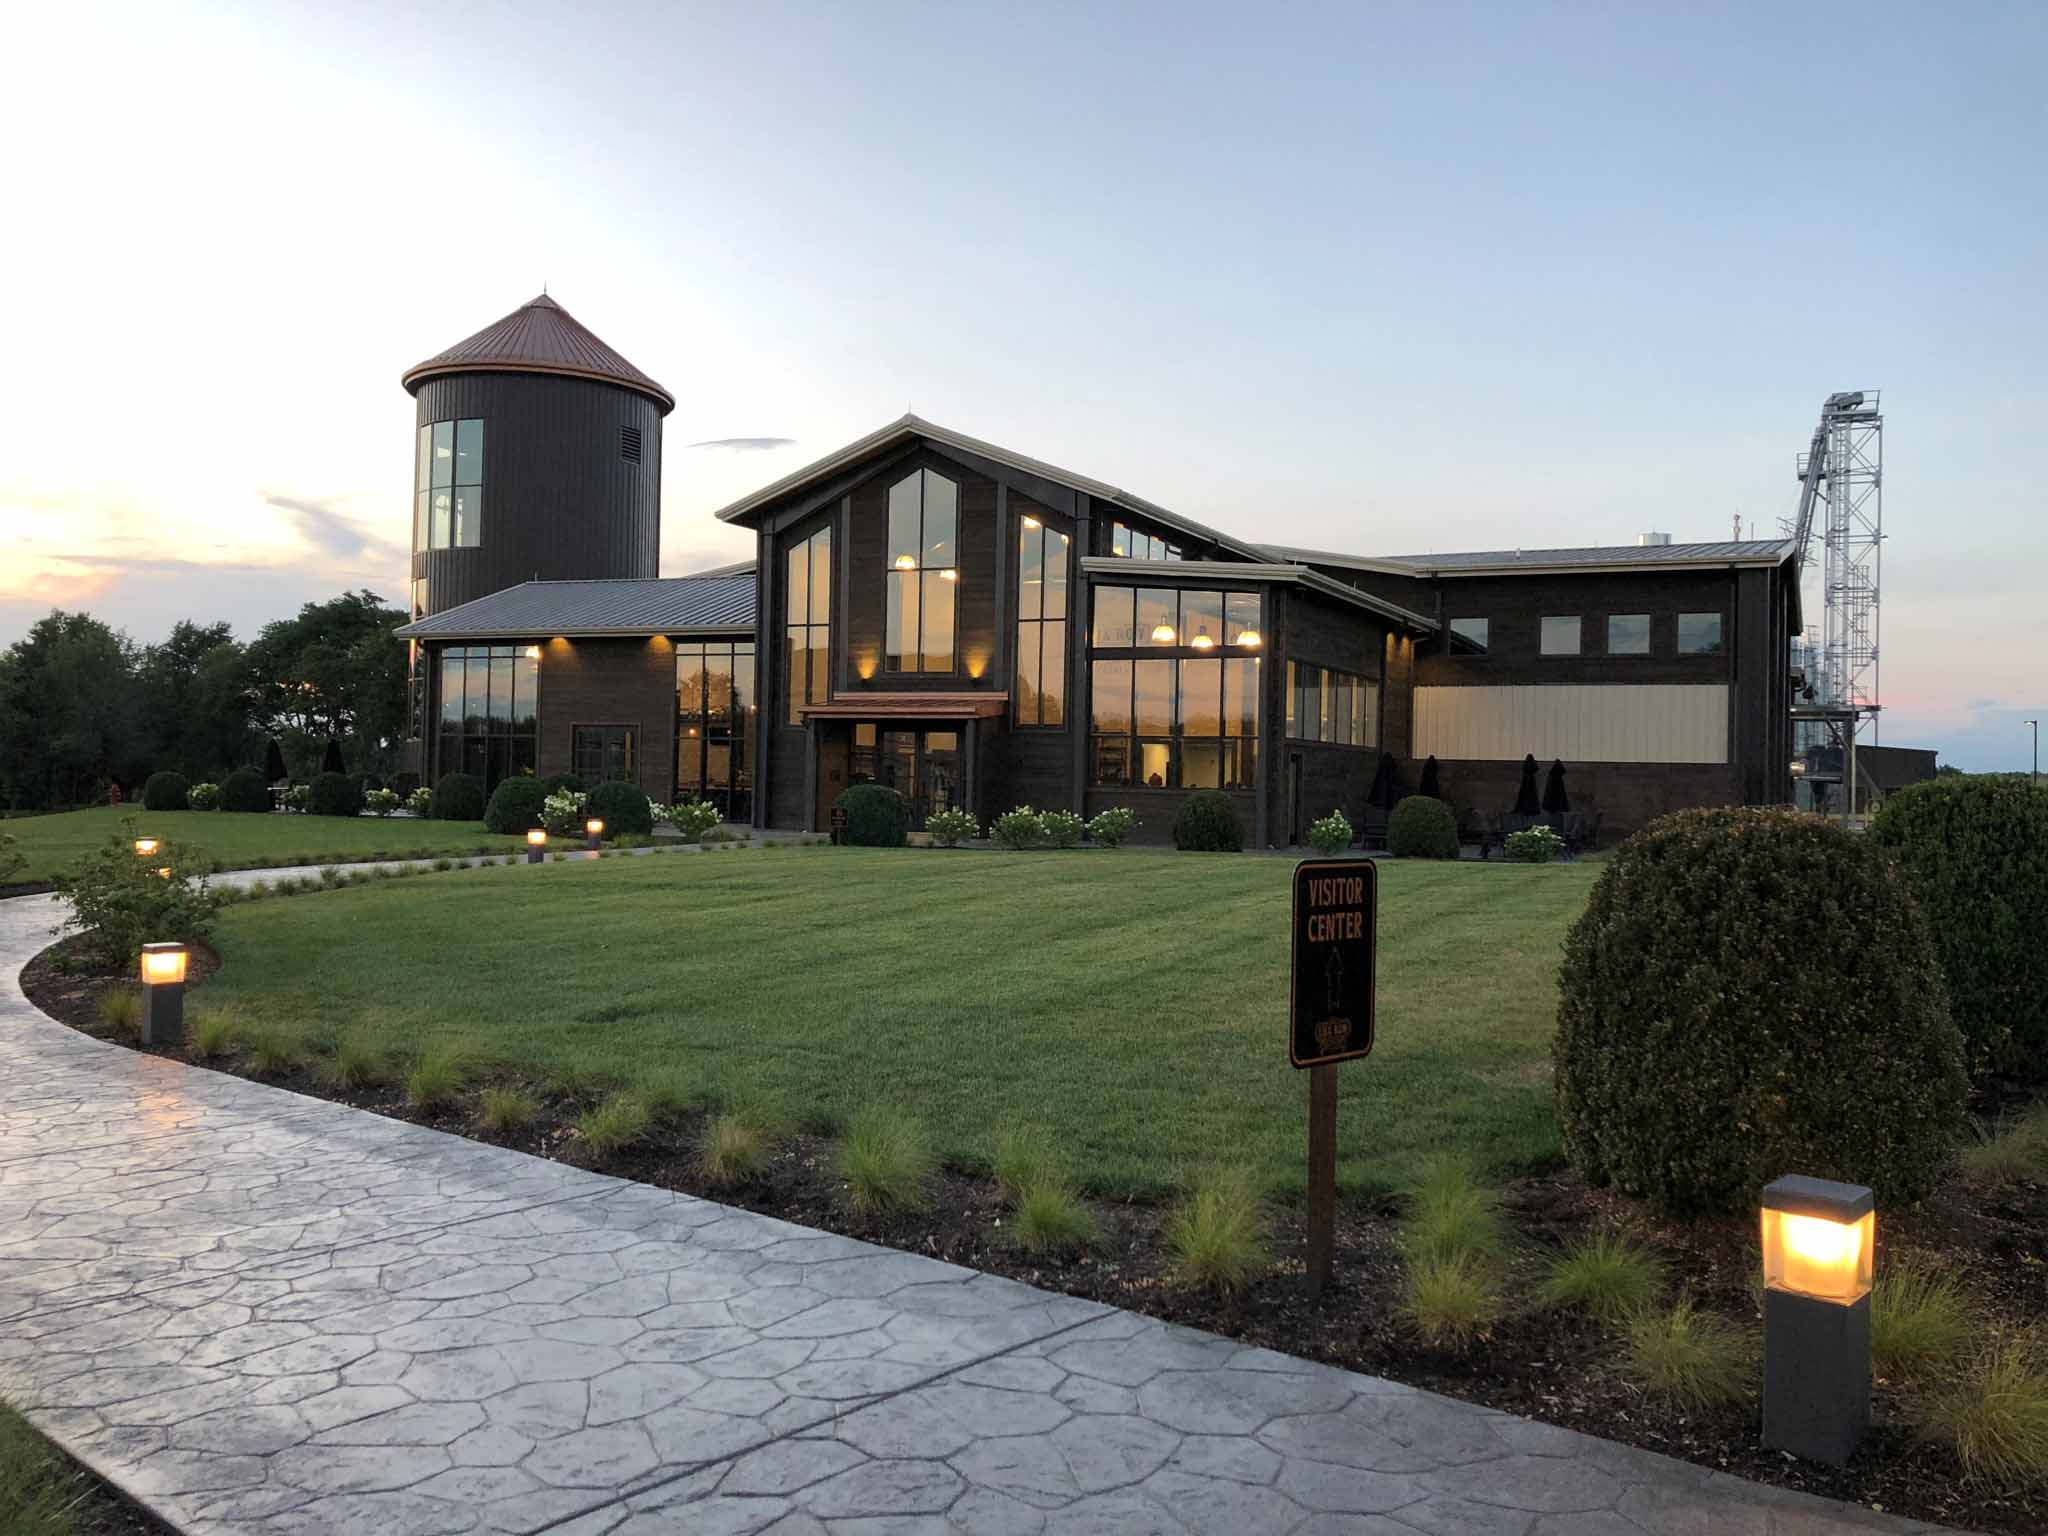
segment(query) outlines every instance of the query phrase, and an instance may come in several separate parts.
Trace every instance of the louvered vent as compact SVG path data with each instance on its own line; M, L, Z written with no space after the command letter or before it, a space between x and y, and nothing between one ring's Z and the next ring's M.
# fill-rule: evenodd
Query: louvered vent
M639 428L631 426L621 426L621 458L627 462L638 464L642 458L642 434Z

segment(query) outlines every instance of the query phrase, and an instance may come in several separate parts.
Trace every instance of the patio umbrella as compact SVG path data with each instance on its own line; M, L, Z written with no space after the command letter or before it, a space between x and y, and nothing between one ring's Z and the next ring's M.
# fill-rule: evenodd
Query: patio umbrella
M1394 806L1396 795L1396 783L1394 778L1391 753L1380 753L1375 774L1367 799L1368 806L1389 810Z
M1421 775L1419 793L1425 797L1441 799L1440 774L1438 761L1433 754L1426 759Z
M265 759L264 774L266 783L274 784L287 778L287 770L279 743L274 736L268 739Z
M1542 800L1542 811L1552 814L1568 813L1571 808L1565 785L1566 770L1560 760L1554 760L1548 774Z
M330 735L326 742L322 760L322 772L332 772L339 773L345 771L341 749L336 738Z
M1513 814L1520 816L1534 816L1541 812L1536 782L1537 764L1533 754L1527 754L1524 759Z

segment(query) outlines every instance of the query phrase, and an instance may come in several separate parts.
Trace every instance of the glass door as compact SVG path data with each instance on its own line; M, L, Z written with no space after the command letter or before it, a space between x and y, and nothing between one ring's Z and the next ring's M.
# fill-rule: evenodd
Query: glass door
M921 828L931 812L961 805L963 787L959 733L948 731L925 731L923 739L923 771L920 784L921 802L914 807L915 824Z

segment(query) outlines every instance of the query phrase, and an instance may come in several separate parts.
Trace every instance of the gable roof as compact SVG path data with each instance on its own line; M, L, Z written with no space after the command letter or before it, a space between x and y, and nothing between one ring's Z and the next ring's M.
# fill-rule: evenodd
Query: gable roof
M790 493L827 478L868 456L919 437L1084 492L1096 501L1125 508L1167 528L1216 545L1249 560L1264 561L1268 553L1256 545L1189 519L1100 480L1036 459L907 414L715 512L716 518L733 522Z
M395 631L402 638L441 640L546 637L639 636L694 630L753 631L757 585L751 564L743 569L716 574L657 579L529 581L410 623Z
M407 370L400 380L409 393L416 394L420 384L433 377L462 372L525 372L588 379L622 386L653 399L665 415L675 407L673 395L585 327L544 293L464 340Z

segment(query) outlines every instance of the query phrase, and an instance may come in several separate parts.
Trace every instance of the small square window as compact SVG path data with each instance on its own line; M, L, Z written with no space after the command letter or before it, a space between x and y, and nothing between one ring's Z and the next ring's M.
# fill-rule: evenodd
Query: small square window
M1723 616L1719 613L1681 613L1678 617L1678 649L1681 655L1721 654L1723 648Z
M1626 615L1609 615L1607 623L1607 651L1609 655L1626 656L1647 656L1651 653L1650 618L1648 614L1630 614Z
M1573 656L1581 653L1581 618L1577 615L1565 616L1546 616L1541 619L1540 651L1543 656Z
M1473 655L1484 654L1488 651L1489 631L1489 619L1482 617L1467 617L1450 619L1451 655Z

